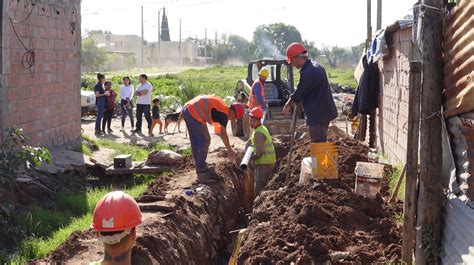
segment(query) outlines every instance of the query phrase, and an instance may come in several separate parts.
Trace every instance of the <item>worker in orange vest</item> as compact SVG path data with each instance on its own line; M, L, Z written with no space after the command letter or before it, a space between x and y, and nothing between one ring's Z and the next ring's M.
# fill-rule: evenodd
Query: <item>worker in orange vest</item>
M219 135L227 149L228 157L231 161L235 161L235 154L230 144L226 129L228 121L241 118L245 111L243 104L235 103L229 106L218 96L208 95L201 95L187 102L183 108L182 114L185 121L190 138L193 157L195 161L196 171L198 174L208 172L209 168L206 162L206 160L210 143L210 137L207 124L214 126L214 132Z
M103 243L104 247L104 254L102 260L89 263L90 265L113 264L131 264L132 250L136 240L136 227L144 221L139 207L136 201L129 195L121 191L113 191L102 197L96 206L93 215L93 219L92 228L96 231L99 242Z
M267 103L265 99L265 91L264 84L269 75L269 71L267 69L263 68L259 71L259 79L255 80L252 86L250 95L249 96L249 100L248 105L250 109L253 109L257 107L261 108L264 114L263 116L264 124L265 122L266 112L268 107Z

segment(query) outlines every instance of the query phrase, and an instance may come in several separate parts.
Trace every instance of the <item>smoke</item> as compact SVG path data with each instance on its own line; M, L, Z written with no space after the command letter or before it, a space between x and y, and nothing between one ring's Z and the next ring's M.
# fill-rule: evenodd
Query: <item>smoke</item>
M274 45L266 35L260 36L259 41L259 42L255 44L257 46L256 49L254 56L257 57L264 57L262 58L268 57L279 60L280 59L284 59L285 57L280 51L276 45Z

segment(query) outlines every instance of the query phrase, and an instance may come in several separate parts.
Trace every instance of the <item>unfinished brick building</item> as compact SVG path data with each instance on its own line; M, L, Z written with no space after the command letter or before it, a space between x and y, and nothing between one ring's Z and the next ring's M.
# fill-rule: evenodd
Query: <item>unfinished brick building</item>
M81 41L80 18L80 0L3 0L0 5L1 22L0 37L0 55L1 59L0 72L0 123L2 131L11 127L24 128L26 135L30 138L29 143L35 145L56 145L65 143L80 137L80 45Z

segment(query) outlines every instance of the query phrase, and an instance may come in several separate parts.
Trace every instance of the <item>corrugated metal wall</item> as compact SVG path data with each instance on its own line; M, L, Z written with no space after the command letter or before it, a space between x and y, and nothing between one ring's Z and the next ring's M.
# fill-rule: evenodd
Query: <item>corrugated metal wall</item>
M448 118L448 130L451 136L451 143L456 166L456 180L459 185L460 193L456 195L450 193L445 207L443 237L442 242L442 258L443 264L474 264L474 209L468 206L474 198L474 84L473 80L474 62L474 0L462 0L459 6L455 7L445 19L445 24L443 45L444 55L444 82L445 92L444 115Z
M445 78L444 81L446 101L445 106L445 116L448 117L474 110L474 51L474 0L462 0L460 5L454 8L445 20L444 41L443 47L444 53L444 74Z

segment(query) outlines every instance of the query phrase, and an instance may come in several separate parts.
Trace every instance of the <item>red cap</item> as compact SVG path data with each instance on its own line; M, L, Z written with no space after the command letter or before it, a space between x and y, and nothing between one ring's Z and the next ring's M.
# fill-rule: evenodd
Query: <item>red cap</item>
M286 51L287 57L287 62L290 63L291 63L291 59L298 55L302 54L307 52L307 49L300 43L296 43L296 42L289 45Z
M133 228L143 222L142 214L136 201L129 195L121 191L114 191L105 195L97 204L94 210L92 228L99 232L108 232L119 231Z
M238 119L242 117L244 115L245 109L243 105L239 103L233 103L232 105L235 111L235 115L236 117L234 118Z
M263 116L263 112L261 108L257 107L256 107L252 109L249 115L252 117L259 119L261 119Z

